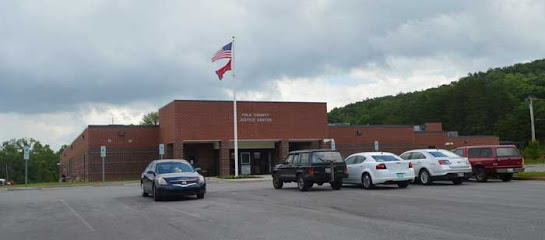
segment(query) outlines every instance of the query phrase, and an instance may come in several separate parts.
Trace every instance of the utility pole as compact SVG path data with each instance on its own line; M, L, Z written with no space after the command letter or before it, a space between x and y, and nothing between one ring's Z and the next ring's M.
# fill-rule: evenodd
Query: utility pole
M9 178L8 167L7 162L5 166L6 174L6 182L9 182Z
M532 141L534 141L536 140L535 133L534 114L533 107L533 101L532 96L529 96L529 106L531 121L531 127Z

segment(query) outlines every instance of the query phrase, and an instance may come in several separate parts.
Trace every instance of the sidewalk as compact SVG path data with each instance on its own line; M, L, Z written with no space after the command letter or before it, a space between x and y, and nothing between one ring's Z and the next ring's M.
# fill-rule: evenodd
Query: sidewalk
M524 165L525 171L526 172L545 172L545 164L539 164L535 165Z

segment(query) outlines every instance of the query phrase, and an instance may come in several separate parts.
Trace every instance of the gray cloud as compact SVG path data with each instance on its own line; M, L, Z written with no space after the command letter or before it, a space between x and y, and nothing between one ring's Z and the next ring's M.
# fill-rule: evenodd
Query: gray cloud
M198 99L228 99L225 89L230 87L230 76L220 83L213 72L222 65L210 63L210 57L236 34L236 65L240 91L277 91L269 89L271 83L281 78L313 78L334 70L341 76L356 68L390 68L389 60L397 58L434 58L479 64L460 70L464 73L543 57L545 52L543 25L545 8L543 2L523 1L417 1L276 1L272 2L250 1L184 1L160 2L93 1L86 3L71 1L2 1L0 5L0 112L45 113L60 111L74 111L83 103L126 104L145 100L159 106L175 98Z

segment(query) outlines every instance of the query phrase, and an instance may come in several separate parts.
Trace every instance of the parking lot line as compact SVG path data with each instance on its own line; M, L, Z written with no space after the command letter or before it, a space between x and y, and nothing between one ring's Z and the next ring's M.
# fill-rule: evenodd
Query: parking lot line
M79 214L72 208L62 199L61 200L58 200L65 205L76 217L77 218L89 229L93 232L96 230Z
M193 217L198 218L202 220L210 222L215 222L212 219L206 218L199 215L187 212L177 208L171 207L167 207L169 206L165 207L171 210L179 212L183 214L188 215Z

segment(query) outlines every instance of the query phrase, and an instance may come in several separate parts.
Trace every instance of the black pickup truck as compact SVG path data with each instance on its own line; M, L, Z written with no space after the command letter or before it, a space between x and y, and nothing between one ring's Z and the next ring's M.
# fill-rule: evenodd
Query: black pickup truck
M284 163L279 164L275 166L272 174L273 180L273 186L277 189L281 189L284 182L297 182L300 191L306 191L315 184L322 185L329 182L334 190L340 190L342 186L342 179L348 177L346 165L339 151L319 149L321 150L302 150L290 152Z

